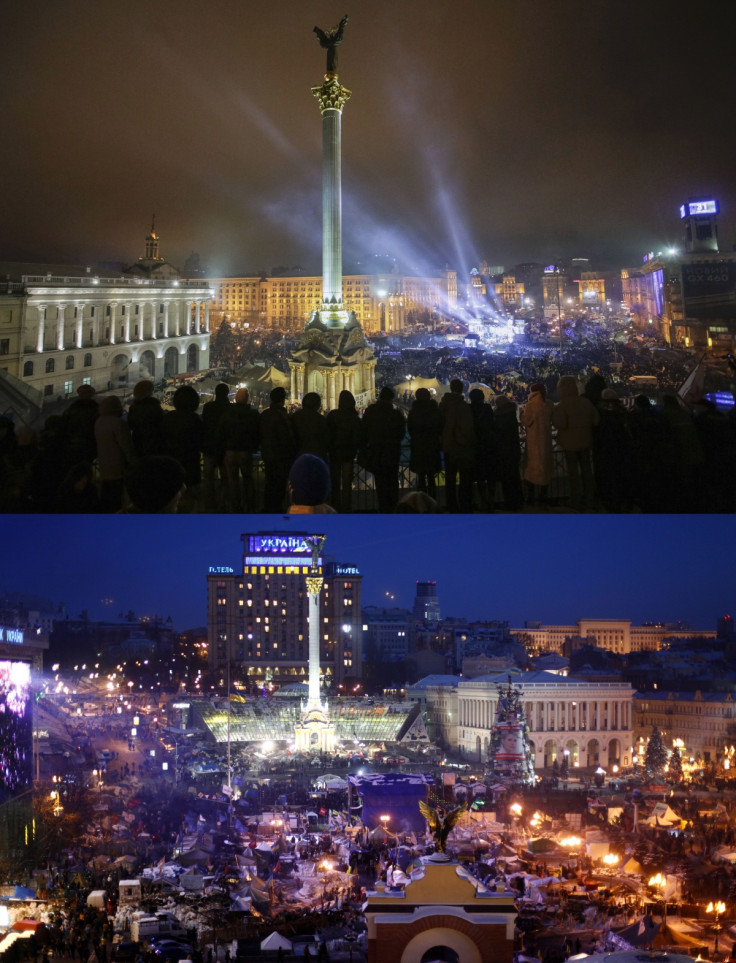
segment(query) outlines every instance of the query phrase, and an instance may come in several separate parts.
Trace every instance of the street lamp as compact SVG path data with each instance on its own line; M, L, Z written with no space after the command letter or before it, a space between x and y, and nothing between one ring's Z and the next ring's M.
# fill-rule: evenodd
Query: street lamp
M718 940L721 927L719 923L719 916L726 911L726 905L721 901L715 902L717 903L710 902L706 909L706 913L713 913L715 917L715 921L713 928L715 934L714 947L714 954L718 954Z
M666 878L663 874L658 873L649 879L649 886L658 890L662 899L663 909L663 921L666 925L666 898L665 896Z

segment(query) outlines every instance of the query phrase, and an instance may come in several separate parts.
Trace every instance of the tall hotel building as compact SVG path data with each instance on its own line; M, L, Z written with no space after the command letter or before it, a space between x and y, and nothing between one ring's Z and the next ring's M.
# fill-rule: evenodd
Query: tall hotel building
M257 685L272 683L276 687L307 681L309 656L308 597L306 582L312 559L311 548L304 540L306 533L261 532L241 535L244 546L241 571L227 567L211 567L208 574L208 650L209 670L214 673L226 673L229 659L231 671ZM337 695L347 679L361 676L361 576L357 567L318 557L319 570L324 580L320 598L320 669L324 695Z

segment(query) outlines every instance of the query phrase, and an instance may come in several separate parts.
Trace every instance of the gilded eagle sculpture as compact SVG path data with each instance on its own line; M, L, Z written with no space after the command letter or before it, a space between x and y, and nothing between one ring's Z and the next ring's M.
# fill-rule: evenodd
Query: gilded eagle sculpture
M418 805L422 814L427 820L430 831L434 836L436 852L445 853L447 839L450 832L464 812L468 811L467 802L449 811L431 806L421 799Z

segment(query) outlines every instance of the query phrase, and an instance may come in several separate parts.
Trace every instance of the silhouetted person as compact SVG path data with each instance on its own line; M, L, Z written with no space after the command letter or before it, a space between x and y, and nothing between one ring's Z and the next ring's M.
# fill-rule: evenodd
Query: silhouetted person
M492 406L486 402L483 390L475 387L469 393L469 400L475 436L475 459L473 481L477 489L481 508L486 511L493 510L495 499L495 490L497 479L497 463L494 414Z
M433 399L427 388L419 388L415 393L415 399L407 416L407 428L410 440L410 469L417 474L417 489L421 492L425 492L435 500L437 496L437 484L436 477L441 468L441 444L442 418L437 401Z
M133 388L133 402L129 405L127 420L131 433L134 448L138 456L160 453L162 444L162 428L164 417L164 412L160 402L153 394L153 383L149 380L141 380Z
M523 504L523 495L520 471L521 448L519 427L516 402L501 394L496 400L494 422L498 477L500 482L506 511L518 511Z
M471 410L464 398L462 381L453 378L450 383L450 391L443 396L440 402L440 410L443 418L442 439L442 448L444 453L446 504L449 511L466 513L472 511L472 488L476 440Z
M352 488L354 463L361 437L361 424L353 394L348 390L341 390L338 400L338 407L327 414L326 421L328 432L328 444L329 460L332 479L332 502L337 511L350 512L352 505Z
M378 511L382 513L393 513L398 500L399 485L398 476L402 442L405 430L405 418L402 412L393 406L394 390L386 385L380 391L378 400L366 409L362 422L363 445L367 456L366 469L374 475L378 504Z
M202 411L203 435L203 477L205 510L212 511L217 509L216 483L218 474L224 485L223 451L220 445L219 434L219 427L223 416L230 407L229 394L229 385L220 382L215 388L214 400L204 404Z
M321 398L317 392L309 392L302 398L302 407L296 411L290 416L297 444L298 454L307 453L315 454L324 460L328 460L328 431L325 418L321 411Z
M99 414L99 407L95 395L94 389L89 384L81 384L77 390L77 397L65 410L62 416L64 424L66 455L66 468L82 461L93 462L97 453L95 437L95 423Z
M123 408L119 397L112 395L103 399L99 407L99 415L95 423L95 432L100 489L101 511L106 512L117 512L122 508L123 498L123 478L125 470L134 460L135 454L128 425L123 419Z
M223 462L227 486L228 507L232 512L247 511L255 511L255 493L253 477L253 457L260 444L260 421L258 411L249 403L249 393L247 388L243 387L236 392L235 404L229 405L220 422L217 442L223 453Z
M284 387L274 387L270 393L270 406L261 413L260 420L261 454L264 466L264 513L278 513L283 511L287 493L287 481L290 468L296 455L296 441L291 421L285 407L286 393Z
M174 411L166 412L162 426L163 440L162 454L167 454L175 458L184 468L186 485L190 491L198 486L201 480L201 454L203 439L203 428L201 419L197 412L200 400L198 392L191 385L183 385L176 389L173 398Z

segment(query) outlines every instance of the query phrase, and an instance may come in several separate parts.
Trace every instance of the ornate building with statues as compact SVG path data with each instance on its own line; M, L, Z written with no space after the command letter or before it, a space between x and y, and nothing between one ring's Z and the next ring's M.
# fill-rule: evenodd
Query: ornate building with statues
M43 264L0 264L0 359L5 375L4 384L31 398L38 408L46 401L73 394L81 384L89 384L99 391L131 386L144 377L157 382L171 376L208 369L209 361L211 286L205 281L181 281L178 270L159 256L159 240L153 229L146 239L146 255L118 273L90 267Z

